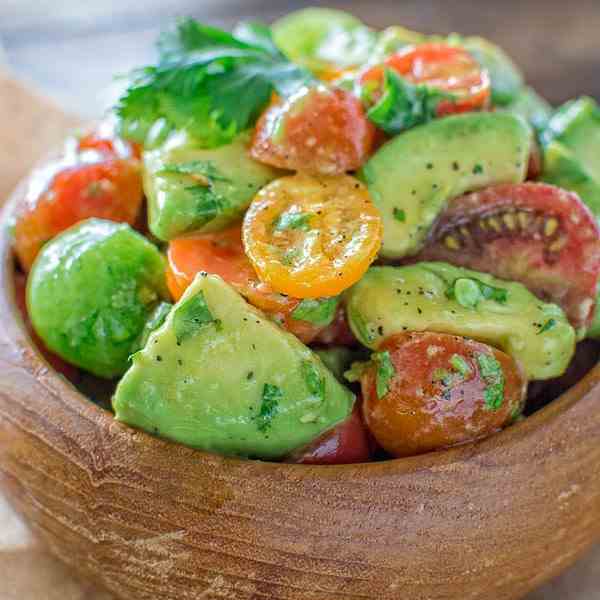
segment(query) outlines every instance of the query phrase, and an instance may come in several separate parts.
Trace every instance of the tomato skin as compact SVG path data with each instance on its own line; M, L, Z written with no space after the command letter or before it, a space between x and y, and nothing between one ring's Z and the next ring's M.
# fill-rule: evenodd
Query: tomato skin
M363 413L366 424L377 441L387 452L397 457L414 455L452 446L485 437L507 425L522 408L525 399L526 381L520 369L508 355L479 342L445 334L425 332L402 334L390 337L382 345L379 351L388 353L395 372L389 383L388 392L379 399L377 392L377 364L370 366L360 379L364 398ZM504 392L502 404L494 410L486 405L485 395L487 384L477 357L481 355L494 358L504 377ZM453 365L456 359L468 367L464 373L459 372Z
M94 151L103 157L108 158L132 158L141 159L141 148L138 144L124 140L115 136L105 136L99 131L93 131L79 138L77 146L78 152Z
M278 292L297 298L316 298L336 296L359 280L376 257L381 245L382 231L381 215L373 203L366 187L356 179L347 175L314 177L303 174L276 179L263 188L254 199L244 218L242 231L245 250L260 279Z
M49 364L59 373L75 384L80 379L80 372L76 367L66 362L47 348L34 330L27 310L26 295L27 280L25 276L21 274L16 274L14 279L15 291L15 300L24 322L26 329L34 344L39 350Z
M102 218L131 224L135 222L142 204L143 194L139 162L135 160L121 159L111 159L100 163L75 165L59 171L53 178L48 189L19 217L15 229L15 250L25 272L29 270L43 244L74 224L90 217Z
M574 328L587 327L592 322L595 312L597 283L600 276L600 231L593 215L576 194L547 184L529 182L495 186L454 199L436 221L429 234L427 245L415 260L437 260L489 273L499 278L521 282L540 298L554 302L562 307Z
M382 65L375 66L363 73L361 80L362 84L383 83L385 68L391 69L413 84L424 84L452 95L453 99L443 100L438 104L436 113L440 117L488 108L491 95L491 82L488 74L467 51L461 48L442 43L425 43L414 46L408 46L387 58Z
M195 235L173 240L169 243L168 256L167 283L174 299L178 300L192 282L197 273L204 271L218 275L231 285L252 304L266 313L305 343L311 343L319 336L332 329L334 324L324 328L305 321L294 319L292 313L299 303L299 299L278 294L267 285L259 280L244 251L242 243L240 226L237 225L221 232Z
M350 417L306 446L297 450L288 457L285 462L292 463L318 465L332 465L365 463L371 460L376 446L362 420L360 408L360 401L357 401Z
M304 88L296 95L286 101L276 99L265 111L258 122L250 151L253 158L261 162L280 168L315 174L329 175L340 174L358 169L371 153L375 140L375 126L367 120L362 104L353 94L341 89L331 89L320 85L312 88Z

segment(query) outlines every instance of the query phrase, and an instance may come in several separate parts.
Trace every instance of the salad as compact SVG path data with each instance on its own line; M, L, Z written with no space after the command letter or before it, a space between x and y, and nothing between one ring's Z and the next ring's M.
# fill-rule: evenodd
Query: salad
M203 451L248 458L318 464L352 463L421 454L484 438L522 419L582 377L598 361L600 250L600 108L586 96L554 109L525 83L519 70L501 48L480 37L425 35L395 26L377 32L345 12L310 7L271 24L242 23L229 33L186 18L159 38L157 63L133 71L118 103L96 129L67 140L62 156L36 173L14 227L17 288L31 334L54 367L83 390L93 381L106 380L116 421Z

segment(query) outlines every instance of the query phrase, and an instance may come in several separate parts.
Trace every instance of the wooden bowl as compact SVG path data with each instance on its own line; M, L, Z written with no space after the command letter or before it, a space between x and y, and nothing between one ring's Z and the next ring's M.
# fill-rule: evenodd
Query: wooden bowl
M317 467L227 459L162 441L118 423L49 368L26 334L13 300L13 264L5 225L0 235L0 484L10 501L56 556L124 599L345 600L373 599L432 600L512 600L520 597L574 562L600 535L600 365L558 400L522 422L486 440L447 451L401 460L343 467ZM4 214L3 224L24 195L20 189Z

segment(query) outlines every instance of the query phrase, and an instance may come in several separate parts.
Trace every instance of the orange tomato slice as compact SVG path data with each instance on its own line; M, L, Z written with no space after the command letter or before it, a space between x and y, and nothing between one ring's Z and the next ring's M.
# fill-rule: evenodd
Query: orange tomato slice
M318 177L298 174L276 180L260 191L253 201L244 219L242 232L245 250L260 279L278 292L298 298L330 297L337 295L360 279L376 256L381 244L382 226L380 214L372 202L366 187L355 178L345 175Z

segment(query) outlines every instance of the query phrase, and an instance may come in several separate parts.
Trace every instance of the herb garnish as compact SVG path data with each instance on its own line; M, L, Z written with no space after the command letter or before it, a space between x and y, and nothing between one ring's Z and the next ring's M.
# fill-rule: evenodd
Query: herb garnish
M446 296L450 299L454 299L460 304L466 308L475 308L480 300L492 300L502 304L506 303L508 296L508 290L504 288L495 287L485 283L478 279L474 278L458 278L451 284L446 292Z
M131 84L120 99L116 108L122 135L143 143L153 125L161 119L167 129L185 128L206 147L215 147L229 142L239 133L252 125L269 102L274 91L282 97L288 97L314 79L307 70L289 61L275 45L269 27L256 23L239 25L233 34L203 24L190 18L180 20L175 30L163 33L158 42L158 64L135 70L130 77Z
M367 117L376 125L390 135L396 135L409 128L426 123L436 118L438 105L443 100L452 100L453 96L422 84L415 85L404 79L394 71L386 68L383 85L383 93L374 106L368 110ZM362 90L363 100L369 105L372 101L372 94L374 90L368 86Z
M537 334L538 335L539 335L548 331L549 331L555 327L557 323L555 319L554 318L550 318L542 325Z
M173 317L173 326L177 342L179 343L197 334L203 328L211 324L220 325L220 321L214 317L210 311L205 298L204 293L201 291L186 300L176 308Z
M318 326L327 326L334 320L340 299L337 295L336 297L316 299L303 299L293 311L291 316L295 319L309 322Z
M256 418L258 430L264 433L268 430L272 423L273 418L275 417L278 411L279 402L283 401L283 392L278 386L271 384L265 382L263 389L260 409Z
M376 388L377 396L380 400L389 392L391 379L395 376L395 369L391 359L389 351L374 353L371 357L372 361L377 365L376 380Z
M484 393L485 406L490 410L498 410L502 405L504 401L504 390L505 380L504 373L500 364L493 354L478 353L476 357L479 365L481 375L486 385Z
M405 222L406 220L406 211L397 207L394 207L393 212L394 219L399 222Z
M302 369L302 374L308 389L312 395L322 402L325 397L325 380L319 371L317 367L312 361L307 360L302 363L301 371Z

